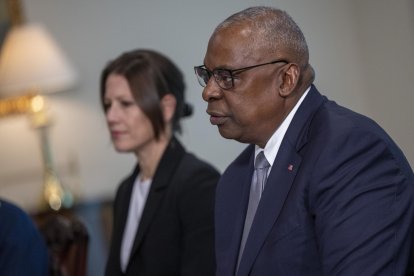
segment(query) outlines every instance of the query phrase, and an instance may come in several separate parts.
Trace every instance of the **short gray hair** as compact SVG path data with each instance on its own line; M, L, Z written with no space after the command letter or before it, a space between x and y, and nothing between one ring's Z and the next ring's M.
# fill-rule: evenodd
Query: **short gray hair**
M222 29L224 29L233 25L240 25L248 23L254 33L250 47L253 49L266 49L271 55L279 50L287 51L290 57L294 59L289 61L298 63L303 66L308 65L309 56L308 47L304 36L300 28L291 17L285 11L270 7L258 6L248 8L230 16L217 26L213 34L214 35Z

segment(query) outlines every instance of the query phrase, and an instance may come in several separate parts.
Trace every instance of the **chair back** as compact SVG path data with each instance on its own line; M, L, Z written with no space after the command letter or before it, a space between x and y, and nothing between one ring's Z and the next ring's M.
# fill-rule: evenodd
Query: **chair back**
M85 276L86 274L88 245L89 237L87 229L82 222L74 216L63 215L58 213L53 214L49 214L38 223L40 231L44 237L49 250L50 260L50 276Z

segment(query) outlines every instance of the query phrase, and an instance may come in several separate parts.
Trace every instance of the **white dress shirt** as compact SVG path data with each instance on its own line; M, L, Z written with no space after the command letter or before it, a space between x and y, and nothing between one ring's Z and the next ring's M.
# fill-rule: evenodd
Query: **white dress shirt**
M262 151L264 151L264 154L270 165L267 173L269 174L270 172L284 136L296 112L301 104L308 93L311 87L308 88L282 123L277 129L271 137L266 144L264 149L263 149L256 145L255 148L255 160L257 155Z
M128 215L123 236L120 255L120 262L122 271L125 272L128 264L131 252L132 246L133 246L136 234L141 217L147 198L149 190L151 185L152 179L142 180L140 179L140 175L138 175L134 183L128 211Z

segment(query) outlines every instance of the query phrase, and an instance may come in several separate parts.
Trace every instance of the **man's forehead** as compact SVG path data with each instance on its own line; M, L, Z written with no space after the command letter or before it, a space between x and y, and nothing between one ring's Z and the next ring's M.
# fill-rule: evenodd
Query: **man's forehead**
M244 23L239 22L237 23L230 24L218 29L213 35L213 37L218 36L230 37L234 37L242 40L245 39L250 38L254 33L251 25L244 22Z
M254 54L252 50L252 33L250 28L231 27L231 28L227 27L214 34L211 38L209 42L205 58L205 63L213 62L215 67L233 65L237 67L237 65L243 65L259 53ZM221 63L223 64L218 64L217 62Z

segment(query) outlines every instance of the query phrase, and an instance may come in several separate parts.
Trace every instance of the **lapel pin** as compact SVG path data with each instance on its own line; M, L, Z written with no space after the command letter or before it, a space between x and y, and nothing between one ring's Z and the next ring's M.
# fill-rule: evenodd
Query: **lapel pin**
M293 165L291 164L289 164L288 169L289 171L293 171Z

